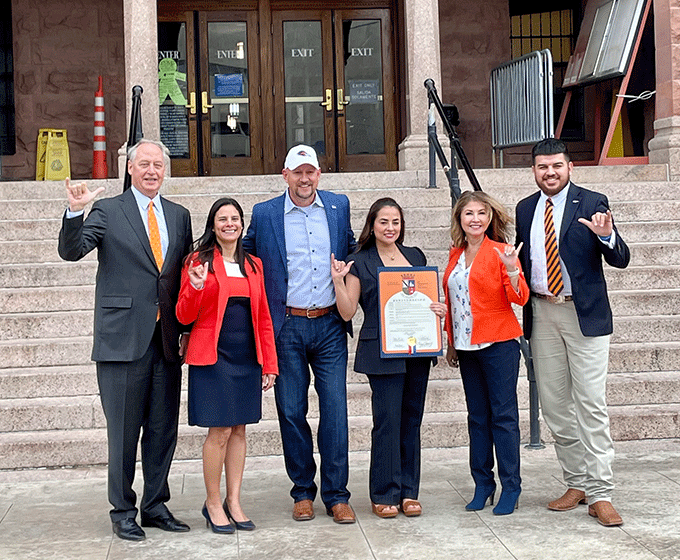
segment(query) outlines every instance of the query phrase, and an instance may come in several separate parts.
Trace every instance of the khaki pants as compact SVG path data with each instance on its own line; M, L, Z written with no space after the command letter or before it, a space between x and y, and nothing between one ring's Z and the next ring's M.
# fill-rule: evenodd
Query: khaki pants
M558 305L532 296L531 301L533 312L533 330L530 343L535 367L537 384L543 417L554 436L556 453L563 471L564 479L569 488L584 490L591 504L597 501L611 501L611 494L614 487L611 464L614 456L605 396L610 336L586 337L581 333L573 301Z

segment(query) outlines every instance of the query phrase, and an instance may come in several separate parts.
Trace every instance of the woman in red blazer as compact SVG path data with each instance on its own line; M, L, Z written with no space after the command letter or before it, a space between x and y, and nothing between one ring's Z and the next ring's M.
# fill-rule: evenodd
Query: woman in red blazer
M519 344L516 339L523 334L510 303L524 305L529 298L529 289L522 273L517 256L521 246L516 249L507 243L508 229L512 221L502 204L481 191L466 191L454 206L451 232L453 243L443 281L446 304L445 328L448 338L447 362L452 366L460 366L467 405L471 471L475 484L474 499L465 506L467 510L481 510L489 498L492 505L496 487L493 470L495 450L502 493L493 513L499 515L510 514L516 509L521 488L519 446L520 440L516 389L519 367Z
M185 359L189 366L189 424L209 428L203 448L203 468L207 496L202 512L208 525L217 533L233 533L235 529L254 530L256 525L244 515L239 501L246 451L245 424L258 422L261 417L261 391L273 387L278 370L273 328L265 291L261 260L245 253L242 246L243 212L237 201L224 197L215 202L209 212L204 234L196 241L194 251L186 258L176 311L179 321L184 324L193 323ZM220 494L221 472L224 467L228 495L222 503Z

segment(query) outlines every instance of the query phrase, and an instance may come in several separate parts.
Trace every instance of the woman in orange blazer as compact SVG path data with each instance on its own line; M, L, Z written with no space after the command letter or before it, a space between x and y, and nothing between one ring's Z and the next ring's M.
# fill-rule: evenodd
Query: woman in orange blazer
M258 422L261 417L261 392L274 386L278 369L273 328L266 296L261 260L245 253L242 246L243 212L237 201L223 197L215 202L209 212L204 234L195 242L195 249L185 260L181 286L176 310L179 321L184 324L193 324L185 357L189 367L189 424L209 428L203 448L203 469L207 496L202 511L208 525L216 533L232 533L236 530L254 530L256 525L244 515L240 502L240 495L246 451L245 424ZM223 503L220 494L221 474L224 467L226 479L227 494Z
M519 367L519 345L517 338L523 334L510 303L524 305L529 298L529 289L522 273L517 255L522 245L516 249L507 243L508 230L512 221L502 204L481 191L466 191L454 205L451 234L453 243L443 281L446 305L445 329L448 337L447 363L455 368L459 363L468 409L468 427L470 442L470 465L475 487L474 499L465 506L467 510L481 510L489 498L492 505L496 487L493 470L495 450L502 493L493 513L497 515L511 514L516 507L521 490L518 412L516 389Z

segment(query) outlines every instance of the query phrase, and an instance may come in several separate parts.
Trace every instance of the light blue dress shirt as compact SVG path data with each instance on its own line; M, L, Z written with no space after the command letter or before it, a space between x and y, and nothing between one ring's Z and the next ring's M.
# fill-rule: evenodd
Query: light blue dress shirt
M298 207L292 201L286 189L284 205L284 226L288 273L287 306L306 309L327 307L335 304L335 295L330 268L331 245L327 218L323 203L317 193L313 203L306 207Z

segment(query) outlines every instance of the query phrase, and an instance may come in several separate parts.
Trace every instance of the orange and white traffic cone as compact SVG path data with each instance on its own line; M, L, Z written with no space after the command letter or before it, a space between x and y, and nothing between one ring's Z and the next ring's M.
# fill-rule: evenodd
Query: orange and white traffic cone
M108 170L106 154L105 117L102 76L98 77L98 89L95 93L94 122L93 168L93 173L92 175L94 179L104 179L108 178Z

